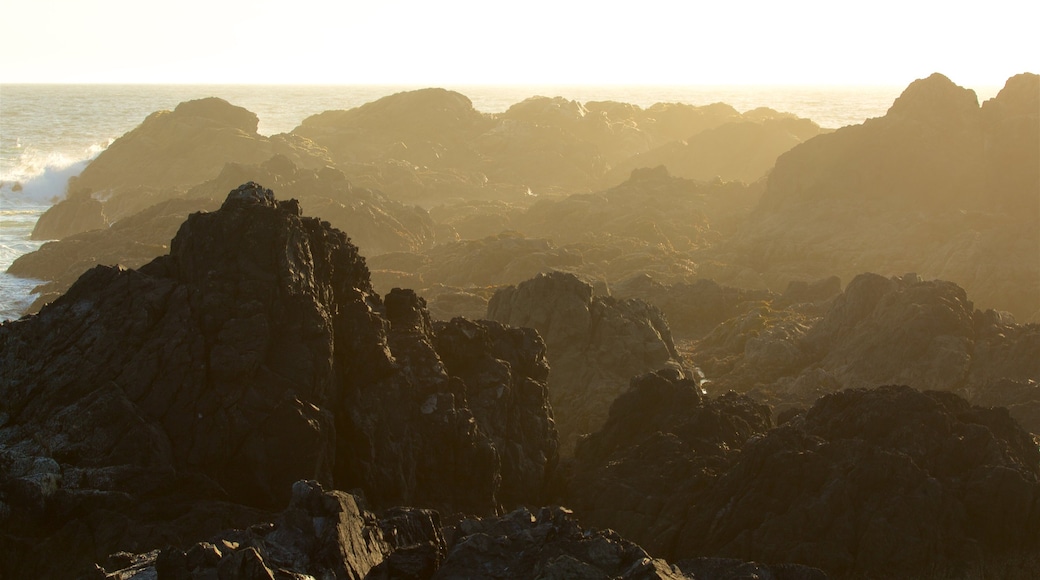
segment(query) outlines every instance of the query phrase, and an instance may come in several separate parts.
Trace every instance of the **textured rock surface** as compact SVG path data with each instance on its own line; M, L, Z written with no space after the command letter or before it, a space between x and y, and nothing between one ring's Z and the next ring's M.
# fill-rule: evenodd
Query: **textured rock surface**
M834 574L904 575L929 574L941 577L968 569L1025 578L1030 574L1028 556L1024 568L1005 567L1023 554L1034 554L1038 546L1037 504L1040 455L1030 436L1019 428L1004 409L976 408L950 393L919 392L906 387L883 387L871 390L849 390L822 398L807 413L745 445L736 463L697 501L675 545L675 555L709 554L770 561L784 560L817 566Z
M682 580L700 578L744 578L750 572L763 579L818 580L825 577L820 571L797 565L768 566L732 559L709 558L691 559L674 566L660 559L652 559L644 550L613 532L583 529L565 508L544 507L534 513L524 508L496 518L470 518L442 529L437 512L399 507L378 516L359 508L357 498L344 492L324 492L314 481L295 483L292 501L275 522L221 533L183 550L173 548L142 554L119 553L110 555L95 571L98 577L106 577L217 578L224 580L252 580L268 578L412 578L435 579L466 578L513 578Z
M604 427L578 443L565 494L566 502L586 525L612 529L642 546L655 556L672 558L674 545L687 517L687 510L730 464L737 452L751 437L760 435L772 427L770 408L734 393L713 399L702 394L696 382L672 371L658 371L633 378L629 389L614 401Z
M488 318L513 326L535 328L544 339L550 367L549 394L560 435L562 453L569 455L578 437L598 429L606 418L611 402L626 388L631 377L652 370L669 366L677 370L682 367L666 322L657 309L639 300L617 300L607 297L593 296L593 286L569 274L555 272L539 275L514 287L503 288L493 296L488 306Z
M391 292L385 303L372 292L365 263L343 233L314 218L301 217L297 201L276 201L271 191L249 183L233 191L218 211L189 216L165 255L135 271L100 266L87 272L64 296L34 316L0 325L0 360L3 370L0 416L0 518L2 550L22 557L3 562L13 576L34 575L116 551L146 552L168 538L197 539L231 525L249 525L259 512L283 505L294 481L305 478L347 489L363 489L374 507L407 504L486 515L498 511L503 461L522 462L505 469L522 480L506 493L512 502L532 501L551 465L555 439L538 363L503 367L497 378L507 385L523 385L523 396L501 401L493 409L536 426L510 431L491 424L485 429L466 405L466 383L449 375L435 350L432 328L421 300L408 291ZM538 347L517 343L515 352L499 344L498 356L536 362ZM46 559L48 545L68 545L63 559ZM525 441L508 439L522 431Z

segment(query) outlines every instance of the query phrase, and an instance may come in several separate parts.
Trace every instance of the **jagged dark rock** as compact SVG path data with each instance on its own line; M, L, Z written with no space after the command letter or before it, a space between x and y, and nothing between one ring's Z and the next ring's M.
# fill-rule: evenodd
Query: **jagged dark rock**
M579 436L597 430L606 419L611 402L626 388L631 377L651 370L669 366L677 370L683 366L676 351L665 319L655 307L636 299L620 300L593 295L593 286L570 274L553 272L498 291L488 303L488 318L508 325L534 328L544 337L550 367L549 394L560 435L562 454L569 455Z
M731 393L712 399L703 394L695 381L671 370L645 374L632 379L629 389L610 405L610 414L602 428L578 443L570 478L564 485L566 502L586 525L612 529L642 546L654 556L669 558L674 555L673 546L686 521L688 508L728 468L737 452L749 438L761 435L772 427L770 408L743 396Z
M690 555L725 556L763 561L792 561L815 566L835 575L927 575L942 577L969 569L1012 577L1027 577L1040 540L1037 511L1039 453L1030 436L1003 409L975 408L956 395L891 386L872 389L853 389L823 397L809 411L745 445L736 461L693 506L672 553L677 559Z
M338 229L351 232L352 240L367 257L389 252L418 251L431 245L434 239L434 225L426 212L420 208L393 201L378 192L352 186L340 171L327 167L315 170L298 167L285 155L275 155L259 165L226 164L217 177L192 188L183 194L171 192L170 197L108 226L107 222L96 226L99 230L68 236L59 241L46 244L36 251L20 256L7 271L13 275L50 281L36 292L41 295L29 310L34 312L64 292L86 270L98 264L115 265L136 268L167 252L169 241L190 212L211 211L219 207L227 191L249 181L274 184L283 195L298 198L305 213L319 215ZM51 208L57 211L66 203Z
M118 551L143 552L170 540L195 541L224 528L250 525L287 500L293 481L310 478L329 486L362 489L376 509L402 504L479 514L498 512L503 460L521 462L505 471L523 476L505 494L511 503L534 502L550 469L555 440L535 345L521 343L491 351L505 359L535 363L502 366L496 377L505 385L523 385L522 396L496 402L495 413L522 418L522 431L486 425L468 409L466 382L449 375L434 348L435 337L422 301L412 293L391 293L385 304L372 290L365 261L344 234L315 218L302 217L298 201L276 201L272 192L250 182L231 192L217 212L191 214L170 245L170 253L134 271L100 266L84 274L66 294L36 315L0 325L0 361L4 370L0 390L0 551L19 557L3 560L4 573L17 577L54 574ZM47 555L52 545L67 545L60 558ZM77 541L89 529L93 542Z

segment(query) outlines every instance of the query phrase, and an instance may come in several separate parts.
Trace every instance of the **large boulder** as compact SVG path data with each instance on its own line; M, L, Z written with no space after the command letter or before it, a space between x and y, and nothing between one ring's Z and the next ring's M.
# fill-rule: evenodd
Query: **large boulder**
M621 300L593 295L593 286L571 274L552 272L539 275L518 285L504 288L495 293L488 305L488 318L508 325L535 328L545 340L549 365L549 395L560 436L562 453L569 456L579 436L597 430L606 419L610 404L627 386L631 377L665 367L681 370L682 363L673 343L667 323L658 309L637 299Z
M251 183L232 191L217 212L191 214L170 245L170 253L134 270L100 266L85 273L66 294L36 315L0 325L1 399L0 416L0 551L18 556L3 560L4 572L13 576L64 575L68 567L118 551L144 552L172 539L196 541L222 528L252 524L262 511L284 505L299 478L365 492L374 508L405 504L490 515L505 507L499 497L503 461L518 461L505 472L523 476L507 493L509 503L535 502L551 467L555 441L536 344L491 352L531 363L499 366L495 384L481 384L480 389L519 386L522 395L497 402L496 414L523 417L523 430L487 425L467 407L467 383L450 375L435 350L435 336L423 304L412 292L392 292L384 303L372 290L366 264L344 233L315 218L303 218L297 201L276 201L271 191ZM54 545L65 545L61 558L47 557Z

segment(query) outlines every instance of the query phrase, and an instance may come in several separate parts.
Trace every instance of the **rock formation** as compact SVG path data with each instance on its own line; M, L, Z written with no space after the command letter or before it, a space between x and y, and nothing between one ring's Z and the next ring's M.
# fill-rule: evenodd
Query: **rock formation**
M1034 408L1040 401L1035 392L1040 376L1040 325L1016 325L1009 314L976 310L963 289L948 281L924 281L914 274L889 279L875 274L863 274L853 279L842 293L820 304L785 304L784 297L752 304L744 313L723 323L694 344L688 356L707 375L709 391L718 392L734 389L770 403L779 412L788 407L805 407L832 390L900 383L923 389L954 391L976 404L1016 406L1016 417L1030 431L1040 431ZM786 296L799 294L794 288Z
M585 525L612 529L641 545L650 553L660 557L674 556L673 547L686 521L687 510L729 465L748 439L762 434L772 427L770 408L733 392L714 399L704 396L695 381L673 371L659 371L632 378L629 389L614 400L603 428L578 443L571 478L565 484L565 500Z
M549 365L549 395L560 436L562 453L569 454L579 436L597 430L606 418L611 403L627 386L632 376L667 366L679 370L682 364L673 344L667 323L656 308L639 300L616 300L609 297L593 296L593 286L570 274L553 272L498 291L489 302L487 318L507 325L535 328L545 340Z
M276 155L258 165L227 164L216 177L118 221L110 226L69 236L61 240L45 244L36 251L20 256L8 270L9 274L50 281L38 291L40 296L29 311L34 312L61 294L86 270L98 264L113 265L136 268L168 251L168 243L189 213L196 211L210 211L219 207L227 191L249 181L274 184L285 195L297 198L305 212L319 215L338 229L351 232L351 241L367 256L397 251L418 251L433 244L434 223L423 209L393 201L378 192L352 186L340 171L327 167L317 170L300 168L284 155ZM83 203L101 205L91 199ZM70 197L64 205L79 197Z
M1009 311L1022 321L1039 321L1040 260L1036 260L1040 234L1040 79L1034 73L1012 77L996 97L979 106L974 92L957 86L944 76L936 74L911 84L883 117L810 139L781 156L769 177L767 188L755 213L715 259L753 268L773 287L782 288L790 279L814 279L835 274L846 280L866 270L889 276L910 272L958 283L984 307Z
M294 481L311 478L328 486L363 490L372 506L410 505L489 515L520 502L538 502L555 459L556 438L545 393L541 345L531 334L494 327L486 341L453 342L452 360L477 360L494 374L476 374L473 395L482 407L476 414L468 407L466 378L452 377L435 350L436 337L421 299L407 291L390 292L385 302L372 292L365 262L343 233L314 218L303 218L297 201L275 201L271 191L250 183L232 191L217 212L191 214L170 245L170 253L134 270L100 266L85 273L66 294L36 315L0 325L0 443L0 552L19 555L3 564L13 577L46 575L118 551L143 552L169 541L198 541L220 529L254 524L264 511L285 505ZM509 416L513 425L481 424ZM61 558L49 556L52 546L64 546ZM502 390L503 398L484 399Z
M693 382L667 373L652 373L633 380L632 389L617 400L603 429L580 443L565 494L584 523L611 528L642 543L652 555L683 564L684 559L696 556L804 564L841 577L926 575L940 577L968 569L1012 577L1028 577L1040 543L1040 527L1036 520L1040 455L1030 435L1021 429L1004 409L975 407L951 392L922 392L903 386L848 390L823 397L808 410L787 418L781 426L771 429L768 409L743 396L703 397Z
M42 225L33 234L34 239L60 239L102 225L108 225L217 176L227 162L258 164L277 154L287 155L297 165L309 168L323 167L330 163L324 152L305 140L293 135L263 136L257 133L258 119L255 114L218 98L207 98L181 103L172 111L159 111L150 115L136 128L115 141L70 182L68 189L73 197L52 207L41 220ZM101 202L100 208L95 204L84 205L84 201L91 198ZM80 213L91 217L78 217Z
M643 549L612 532L583 529L565 508L547 507L532 512L524 507L501 517L464 519L456 525L441 527L439 514L430 510L397 507L378 516L361 508L355 495L337 491L326 492L314 481L294 483L292 501L275 521L243 530L228 530L182 550L174 547L143 554L116 553L92 570L97 577L220 578L224 580L245 580L287 578L420 578L433 580L455 578L544 578L548 579L615 578L626 580L683 580L701 578L706 572L713 578L736 578L753 570L760 578L782 578L788 580L825 580L823 573L803 566L783 565L772 567L730 559L704 558L685 561L676 566L650 557Z
M919 392L906 387L884 387L870 390L856 389L825 396L804 414L744 445L739 458L693 506L673 550L675 555L705 554L772 561L780 559L816 566L832 574L882 576L933 575L940 578L969 569L988 574L1025 578L1038 547L1037 501L1040 455L1030 436L1018 427L1005 410L973 407L953 393Z

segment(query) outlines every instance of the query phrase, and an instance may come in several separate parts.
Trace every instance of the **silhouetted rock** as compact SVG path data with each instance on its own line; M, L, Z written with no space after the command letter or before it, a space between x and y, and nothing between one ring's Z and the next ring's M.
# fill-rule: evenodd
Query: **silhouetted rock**
M776 290L794 279L814 279L835 274L846 280L866 270L888 276L917 271L922 277L949 280L965 288L981 306L1013 312L1022 321L1040 321L1040 259L1040 144L1040 79L1034 73L1013 77L999 94L980 108L974 92L956 85L939 73L912 83L884 116L812 138L779 157L760 203L740 232L712 257L720 262L744 265L756 271Z
M388 511L379 518L364 509L356 496L340 491L324 491L316 481L298 481L292 487L292 495L288 506L273 522L255 525L246 529L225 531L184 549L170 547L145 554L108 559L107 573L130 577L131 573L160 578L214 578L240 580L311 577L316 578L367 578L402 577L429 577L443 559L446 548L437 512L412 508L400 508Z
M1040 455L1031 439L1003 409L977 408L950 393L918 392L906 387L884 387L871 390L849 390L822 398L806 414L746 444L735 463L693 507L673 550L676 558L700 554L766 561L791 561L816 566L832 574L944 576L969 569L1002 574L1028 574L1029 556L1038 548L1037 499L1040 488L1036 477ZM1025 569L1017 570L1012 565L1025 553Z
M558 440L547 388L549 369L545 356L545 345L536 332L529 328L510 328L491 321L472 321L457 317L449 322L434 322L436 349L449 375L465 382L466 402L480 426L494 442L502 463L501 482L497 498L502 505L513 507L527 503L543 503L547 492L546 487L558 460Z
M772 427L770 408L733 392L714 399L704 396L694 380L669 369L632 378L630 387L611 404L609 416L601 429L578 443L571 478L566 483L566 501L586 525L615 530L659 557L671 557L673 546L687 518L687 509L731 463L736 453L749 438L760 435Z
M433 244L434 225L426 212L420 208L393 201L378 192L352 186L341 172L328 167L317 170L300 168L284 155L276 155L258 165L227 164L217 177L192 188L182 196L178 195L123 218L105 229L69 236L59 241L46 244L36 251L20 256L8 270L9 274L50 281L38 290L40 296L29 310L34 312L61 294L86 270L98 264L136 268L167 252L168 243L190 212L216 210L228 190L249 181L273 184L281 193L298 199L304 211L320 216L334 227L351 233L352 240L367 257L394 251L416 251ZM65 206L67 202L56 206L52 210Z
M522 395L497 401L488 415L520 416L521 430L486 425L468 409L466 382L450 376L436 352L428 313L413 292L390 293L385 304L372 291L365 262L344 234L315 218L303 218L297 201L276 201L271 191L250 183L232 191L217 212L191 214L170 245L170 253L134 271L100 266L84 274L66 294L36 315L0 325L0 360L3 366L0 477L0 551L19 556L2 564L15 577L47 575L116 551L145 552L172 538L196 541L222 528L254 524L260 513L285 503L294 480L305 479L364 491L375 508L406 504L486 515L498 511L503 461L519 461L505 472L520 475L505 494L510 502L535 501L551 465L555 436L538 365L501 365L495 377L504 386L521 385ZM537 359L537 345L516 344L510 351L498 337L494 353L511 361ZM46 557L51 545L67 545L61 558ZM85 529L96 529L92 542L81 542Z
M530 327L536 329L545 341L550 368L549 379L549 395L560 436L562 454L569 455L578 437L598 429L606 419L610 404L626 388L630 377L667 366L677 370L683 367L673 343L666 321L656 308L637 299L617 300L608 297L593 296L593 287L570 274L553 272L498 291L488 303L488 318L515 327Z

